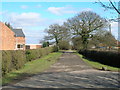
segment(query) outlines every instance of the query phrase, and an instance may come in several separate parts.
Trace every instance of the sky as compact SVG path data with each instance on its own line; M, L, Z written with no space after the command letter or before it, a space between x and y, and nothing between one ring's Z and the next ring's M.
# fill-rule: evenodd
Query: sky
M26 44L37 44L43 39L46 34L44 30L49 27L49 25L57 23L61 25L62 25L62 23L66 21L68 18L72 18L73 17L79 13L83 11L92 11L96 13L102 17L105 18L110 19L115 18L117 17L117 13L111 10L106 10L99 5L100 4L96 4L93 2L87 2L89 0L84 0L85 2L74 2L76 0L68 0L73 2L44 2L46 1L44 0L40 1L42 2L31 1L25 0L23 2L19 2L12 0L8 2L7 0L3 0L0 6L0 21L5 22L10 22L11 25L15 28L22 28L24 33L26 37ZM116 22L111 22L112 28L112 34L114 35L117 40L118 37L118 23ZM106 3L107 5L107 2Z

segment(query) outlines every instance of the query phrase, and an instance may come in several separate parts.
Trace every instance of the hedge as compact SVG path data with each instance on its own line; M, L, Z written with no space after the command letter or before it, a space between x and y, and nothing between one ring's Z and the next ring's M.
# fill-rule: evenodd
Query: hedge
M120 65L120 52L104 51L100 51L90 50L81 50L78 52L90 60L102 63L102 64L109 65L114 67L118 67L119 69Z
M36 49L30 50L26 50L26 60L29 61L39 58L48 54L54 51L53 48L54 47L45 47L47 48Z
M53 47L49 47L45 48L31 50L25 50L27 51L19 50L8 50L4 51L3 49L2 54L2 75L4 75L12 71L13 70L17 70L23 67L26 62L31 61L46 55L52 52L54 52Z
M20 51L16 50L18 51L14 51L10 50L12 51L2 51L2 73L3 75L10 72L11 71L15 69L16 69L16 70L21 68L24 64L26 61L25 51Z

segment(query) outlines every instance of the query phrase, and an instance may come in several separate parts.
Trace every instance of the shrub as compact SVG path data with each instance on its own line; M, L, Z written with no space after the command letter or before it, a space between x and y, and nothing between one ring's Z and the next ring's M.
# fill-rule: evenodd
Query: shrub
M70 45L68 41L62 40L64 41L60 41L59 44L58 44L60 49L62 50L66 50L70 49Z
M16 69L16 70L22 67L26 61L25 52L23 51L15 51L9 50L11 51L2 51L2 73L4 76L7 72L8 73L14 69Z
M42 48L43 47L49 47L49 42L43 42Z
M36 59L38 54L37 51L38 50L26 50L26 57L27 61L30 61Z
M80 50L79 53L85 56L85 57L90 59L91 60L102 63L103 64L104 64L116 67L120 67L119 63L120 63L119 59L120 61L120 53L119 52L105 51L101 51L87 50Z
M12 63L13 67L12 65L13 69L17 69L16 70L21 68L26 62L26 60L25 51L17 50L15 51L11 51L12 57Z
M24 66L24 65L26 62L34 60L41 57L42 56L44 56L52 52L53 52L53 47L45 47L47 48L36 49L23 51L21 50L14 50L2 51L2 75L4 75L8 73L13 70L17 70Z
M40 56L44 56L52 52L53 52L52 47L45 47L47 48L34 49L30 50L26 50L26 57L27 61L29 61L42 57Z
M53 46L53 52L58 52L59 50L58 46Z
M10 52L11 51L2 51L2 73L3 75L11 71L12 67L12 63L11 65L12 61L12 56Z

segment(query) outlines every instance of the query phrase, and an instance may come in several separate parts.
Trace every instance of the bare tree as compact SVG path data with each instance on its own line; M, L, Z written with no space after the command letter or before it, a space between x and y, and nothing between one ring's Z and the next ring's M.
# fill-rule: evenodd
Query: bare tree
M115 10L119 15L120 13L120 11L118 7L120 7L116 5L115 5L113 1L109 0L109 4L107 4L107 5L102 2L99 0L97 0L99 1L95 3L98 3L103 7L106 9L110 9ZM119 5L119 3L117 4Z
M85 11L80 13L79 14L71 19L67 19L69 20L65 23L63 24L68 28L69 28L72 34L75 35L79 35L81 38L83 46L83 49L87 49L88 41L89 43L89 38L90 38L92 37L94 32L103 28L106 28L104 27L108 24L106 24L106 20L105 19L100 17L100 16L93 12L89 11Z
M55 39L56 45L58 45L59 41L65 39L67 39L67 34L68 36L69 32L67 32L67 28L63 26L61 26L58 24L52 24L54 25L50 25L48 29L45 29L45 33L46 31L48 35L44 37L46 38L43 39L47 40L51 40Z

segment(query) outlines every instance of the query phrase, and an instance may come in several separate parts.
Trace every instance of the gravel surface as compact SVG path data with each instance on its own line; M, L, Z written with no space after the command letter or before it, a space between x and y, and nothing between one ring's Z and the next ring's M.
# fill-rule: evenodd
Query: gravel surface
M120 88L120 85L118 84L120 81L118 78L118 77L120 74L120 73L116 72L106 71L102 71L93 69L93 68L80 59L80 57L71 52L66 52L59 58L58 62L53 65L47 70L42 73L39 74L29 78L21 81L13 85L5 86L4 85L3 90L7 89L8 88L12 90L18 88L16 89L27 88L24 90L28 89L35 88L117 88L115 89Z

